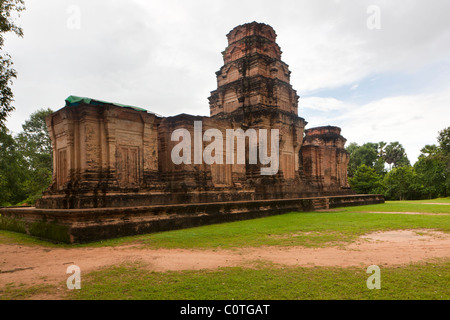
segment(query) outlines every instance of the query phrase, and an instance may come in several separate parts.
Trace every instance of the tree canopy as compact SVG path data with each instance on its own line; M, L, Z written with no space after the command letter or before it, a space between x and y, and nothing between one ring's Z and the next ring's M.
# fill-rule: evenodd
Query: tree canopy
M50 185L52 177L52 154L51 141L46 128L45 117L53 112L49 109L41 109L32 114L28 120L22 126L23 130L15 137L5 128L0 128L0 206L13 205L24 203L33 204L35 200L39 198L44 190Z
M350 143L346 149L349 153L350 157L348 169L348 175L350 178L354 176L358 168L362 165L364 165L370 168L373 168L378 175L384 175L384 147L386 144L385 142L375 143L368 142L360 146L355 143Z
M390 165L394 164L393 165L395 169L396 168L403 166L407 166L411 165L406 155L405 149L403 147L397 140L396 142L392 142L385 147L385 154L384 158L386 162Z
M353 190L359 193L383 193L387 199L396 200L433 198L450 195L450 127L440 131L437 139L438 145L426 145L421 149L421 153L413 167L410 163L404 148L398 141L387 144L386 142L368 143L358 147L357 143L352 143L346 148L350 155L350 159L348 168L349 182ZM389 166L389 170L383 170L386 162Z
M349 183L352 189L356 192L360 194L377 194L382 192L381 176L377 174L374 168L369 167L363 164L358 167L353 177L349 179Z
M5 128L0 127L0 206L16 204L26 198L26 194L22 187L22 183L24 179L24 172L22 169L22 163L17 143L9 131Z
M23 36L23 29L15 24L15 14L19 15L21 11L25 10L24 0L0 0L0 127L4 127L4 123L6 118L14 109L13 103L14 97L11 87L13 81L17 76L16 70L12 67L13 63L9 54L3 51L4 43L4 33L14 32L19 37Z

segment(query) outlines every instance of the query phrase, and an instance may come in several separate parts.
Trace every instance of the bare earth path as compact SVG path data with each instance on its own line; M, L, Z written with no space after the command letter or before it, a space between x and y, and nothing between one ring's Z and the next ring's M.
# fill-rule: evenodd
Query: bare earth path
M432 230L396 230L398 231L378 232L363 236L357 242L341 247L311 248L299 247L271 247L243 248L232 250L222 250L150 249L144 249L131 246L92 248L76 248L72 249L56 248L46 248L35 246L0 244L0 288L11 283L18 285L23 284L27 286L42 284L61 285L69 276L66 272L68 266L75 265L80 267L82 275L102 268L127 262L143 262L148 269L156 271L212 269L221 267L240 266L250 266L256 261L267 261L281 265L311 267L316 266L338 266L342 267L357 266L367 267L373 264L381 266L400 265L436 258L450 258L450 235Z

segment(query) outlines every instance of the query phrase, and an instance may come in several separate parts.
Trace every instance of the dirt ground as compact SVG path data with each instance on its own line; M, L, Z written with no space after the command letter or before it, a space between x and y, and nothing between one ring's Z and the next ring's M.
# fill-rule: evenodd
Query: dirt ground
M105 247L101 248L50 248L9 244L0 244L0 288L9 284L20 285L25 287L41 284L50 284L59 286L60 294L68 289L60 287L70 275L66 273L68 266L73 265L80 267L81 275L110 266L130 262L139 262L151 271L169 271L212 269L221 267L242 266L251 266L257 261L265 261L281 265L309 267L320 266L337 266L341 267L360 266L366 268L371 265L385 266L402 265L437 258L450 258L450 235L445 233L427 229L421 230L399 230L367 234L359 238L356 242L337 247L315 248L308 248L299 246L291 247L270 247L242 248L230 250L220 249L210 250L166 249L144 249L133 246ZM55 297L38 297L44 299L59 298Z

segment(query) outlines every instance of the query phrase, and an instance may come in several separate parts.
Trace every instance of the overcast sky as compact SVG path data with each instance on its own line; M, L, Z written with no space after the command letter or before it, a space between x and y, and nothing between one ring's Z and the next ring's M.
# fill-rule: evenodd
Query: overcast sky
M164 116L180 114L209 115L208 95L217 87L215 73L223 65L222 52L227 45L226 34L237 25L255 21L270 24L278 34L277 41L283 51L282 60L291 67L291 83L301 97L299 103L299 115L308 121L307 128L325 125L336 125L342 127L342 134L349 142L400 142L405 148L412 164L416 161L422 147L427 144L435 144L438 132L450 125L450 1L438 0L368 0L289 0L238 0L25 0L27 8L16 22L24 29L24 39L11 35L6 38L5 50L11 54L18 76L13 85L16 109L8 119L7 127L15 133L20 132L22 124L35 111L42 108L60 109L70 94L138 106Z

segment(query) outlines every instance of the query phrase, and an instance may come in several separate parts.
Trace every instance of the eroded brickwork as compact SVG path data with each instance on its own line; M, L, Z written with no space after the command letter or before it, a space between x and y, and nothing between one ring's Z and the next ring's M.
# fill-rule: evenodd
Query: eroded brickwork
M231 113L240 108L260 106L271 107L290 113L297 114L299 97L290 84L290 73L288 65L281 61L281 50L276 41L276 34L272 27L264 24L254 22L234 28L227 36L228 40L228 46L223 53L224 61L224 66L216 73L218 88L210 94L210 102L211 116Z
M36 206L40 208L89 208L146 206L160 204L179 204L271 199L286 199L327 195L351 194L347 181L347 171L348 155L344 148L345 140L337 127L324 127L305 130L307 122L298 115L298 96L290 83L290 73L288 65L281 61L281 50L277 44L275 31L268 25L255 22L236 27L227 35L228 46L223 53L224 64L217 73L217 89L210 93L210 117L193 116L184 114L172 117L161 117L151 113L107 103L68 105L47 118L47 125L52 140L54 164L53 182ZM246 157L244 163L227 162L227 153L214 154L219 163L208 164L204 162L196 163L194 144L204 152L212 142L202 138L208 129L219 130L225 151L227 130L279 130L279 168L274 175L261 175L261 169L267 165L249 160L250 138L245 139ZM172 141L172 133L179 129L187 129L191 138L191 163L173 163L172 152L179 141ZM194 127L196 122L201 124L201 135L199 140ZM236 144L233 150L236 157L239 150Z

